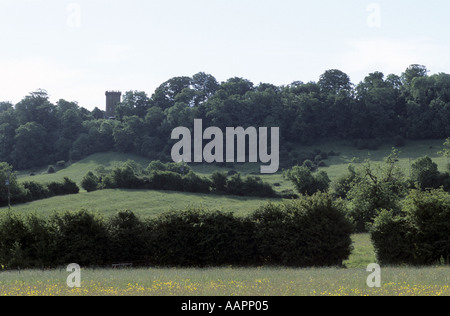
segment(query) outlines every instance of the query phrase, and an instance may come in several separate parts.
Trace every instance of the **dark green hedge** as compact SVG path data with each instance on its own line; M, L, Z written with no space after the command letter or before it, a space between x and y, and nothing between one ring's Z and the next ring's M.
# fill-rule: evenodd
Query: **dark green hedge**
M141 220L131 212L121 212L109 219L102 219L86 211L74 213L56 214L46 219L36 216L20 217L9 212L2 215L0 221L0 265L7 267L34 267L62 265L75 262L81 265L107 265L113 263L129 262L154 266L183 267L234 266L257 266L262 265L304 267L317 266L338 266L350 255L352 226L345 215L342 207L326 194L318 194L311 197L306 197L299 200L280 204L268 204L247 217L238 217L231 213L193 209L178 212L172 211L150 220Z
M164 164L158 161L153 162L144 170L136 163L130 160L120 166L116 167L108 173L102 176L96 176L92 172L88 172L83 179L82 183L82 187L89 192L101 189L138 189L161 190L175 191L195 193L212 193L245 196L267 197L274 198L282 198L284 194L277 194L271 185L262 181L261 177L249 175L242 179L241 174L236 174L228 178L227 174L216 172L209 177L200 176L192 171L189 166L180 164L170 163Z

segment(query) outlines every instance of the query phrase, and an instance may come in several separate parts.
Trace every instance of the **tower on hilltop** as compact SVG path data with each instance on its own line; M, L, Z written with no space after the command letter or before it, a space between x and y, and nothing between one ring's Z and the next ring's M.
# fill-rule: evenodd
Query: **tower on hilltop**
M108 91L105 93L106 97L106 118L113 119L115 118L115 111L116 107L121 101L121 97L122 93L119 91Z

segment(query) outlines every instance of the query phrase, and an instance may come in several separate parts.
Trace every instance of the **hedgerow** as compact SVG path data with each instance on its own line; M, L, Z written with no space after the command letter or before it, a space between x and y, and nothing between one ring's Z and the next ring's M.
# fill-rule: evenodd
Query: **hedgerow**
M99 217L84 210L54 215L48 218L42 218L37 215L21 216L6 211L0 218L0 265L4 267L28 267L51 266L75 263L82 265L107 265L116 262L129 262L153 266L176 267L239 266L259 266L263 265L304 267L315 266L338 266L350 256L352 226L339 203L335 202L330 195L320 193L311 197L303 197L298 201L275 204L268 204L246 217L238 217L232 213L202 209L190 209L165 213L151 220L141 220L130 211L122 212L108 219Z

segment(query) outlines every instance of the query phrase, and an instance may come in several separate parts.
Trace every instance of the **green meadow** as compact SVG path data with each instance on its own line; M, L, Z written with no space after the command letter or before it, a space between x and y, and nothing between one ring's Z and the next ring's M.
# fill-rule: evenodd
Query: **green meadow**
M48 214L54 211L77 210L84 209L106 215L122 210L130 210L143 217L154 216L169 210L185 209L187 207L203 206L208 208L231 211L243 215L254 210L269 200L259 198L224 196L209 194L196 194L176 192L137 190L105 190L88 193L82 190L79 194L71 196L61 196L19 205L13 205L14 211L21 213L37 212L43 214ZM135 161L146 168L151 161L138 156L118 153L100 153L71 164L53 174L48 174L46 169L21 171L18 175L19 181L31 180L41 182L61 181L64 177L68 177L80 185L82 179L87 172L94 171L100 167L110 169L130 159ZM380 162L392 152L392 146L386 145L381 147L377 150L357 150L352 144L345 142L328 142L320 144L295 148L299 151L307 151L318 149L326 152L333 151L337 152L340 156L333 156L325 161L326 166L319 169L326 172L332 181L347 173L349 164L356 164L361 163L370 158L375 163ZM405 147L400 148L400 158L399 164L406 176L410 175L410 168L415 159L425 156L432 158L438 165L441 171L446 171L448 160L437 153L443 148L444 139L431 141L408 141ZM192 165L193 171L202 176L210 176L215 170L225 171L234 170L240 172L243 176L258 173L259 164L234 164L233 169L227 168L220 168L215 165ZM283 178L281 169L277 174L259 176L266 182L276 185L274 190L281 191L295 188L288 180Z

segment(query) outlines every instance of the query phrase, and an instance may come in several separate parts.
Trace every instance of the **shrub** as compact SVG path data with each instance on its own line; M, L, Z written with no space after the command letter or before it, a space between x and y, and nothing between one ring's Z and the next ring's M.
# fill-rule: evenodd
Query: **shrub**
M418 159L412 164L411 169L411 181L418 183L419 187L423 189L438 188L439 184L437 180L439 176L438 165L432 161L432 159L426 156Z
M210 192L211 182L209 179L201 177L195 174L194 172L190 171L187 175L183 177L182 182L183 180L183 191L187 192L200 193L208 193Z
M88 192L92 192L98 189L99 185L99 178L91 172L88 172L84 177L82 180L81 184L82 188L86 190Z
M198 209L191 209L181 212L170 212L162 215L151 222L151 241L150 245L151 263L158 266L195 267L235 265L244 265L255 260L254 245L252 241L253 231L253 225L247 220L234 217L231 213L213 212L208 212Z
M67 212L63 215L55 214L50 220L50 224L53 228L52 235L54 239L55 246L53 255L55 259L54 264L59 264L64 265L75 262L81 265L97 265L104 264L110 256L108 244L109 244L107 228L103 220L84 210L75 213Z
M353 183L356 179L356 174L355 169L351 164L348 168L348 173L345 175L339 177L333 184L333 190L336 197L339 198L346 199L348 193L352 187Z
M52 266L54 258L53 256L54 250L54 240L51 227L49 226L49 222L44 218L34 214L27 217L24 221L28 231L28 242L26 252L28 256L28 261L25 267L35 267Z
M310 197L304 197L298 200L290 201L277 205L269 203L251 215L251 220L255 222L256 242L258 246L258 252L263 264L301 267L322 266L337 266L347 259L351 252L351 235L354 227L346 217L344 208L342 204L334 201L331 195L318 193Z
M112 180L113 186L116 188L131 189L135 189L142 188L144 184L144 180L140 176L140 171L138 167L135 163L127 162L120 167L115 168L110 176Z
M8 267L26 266L26 254L23 250L26 245L28 237L28 232L26 226L21 218L14 214L7 212L0 217L0 266Z
M227 194L240 196L244 195L244 183L239 173L232 175L231 177L227 182L226 190Z
M217 192L224 192L226 191L227 179L227 174L222 172L215 171L211 176L211 185L213 190Z
M312 173L309 168L303 166L301 167L296 166L284 173L284 176L290 180L294 185L299 193L303 195L312 195L318 192L327 192L329 188L331 181L328 176L326 172L322 171L316 174Z
M413 237L413 228L406 218L398 215L394 215L393 211L381 210L379 214L375 219L371 229L371 239L374 246L378 261L382 264L389 265L395 265L414 262Z
M166 171L155 171L150 173L149 180L149 185L150 189L160 190L179 191L183 191L183 178L180 174L172 172Z
M413 190L407 198L405 202L404 211L407 215L407 218L413 223L417 232L416 246L416 256L419 260L419 264L431 264L436 263L443 259L450 264L450 195L441 189L437 189L424 192Z
M63 181L64 182L52 182L47 185L49 192L51 196L67 195L74 194L78 194L79 192L79 188L74 181L66 177L65 177Z
M317 168L316 164L311 161L311 160L308 159L303 162L302 166L307 168L308 170L309 168L309 171L313 172L317 170Z
M168 171L184 175L184 174L188 174L191 170L191 169L187 164L183 163L163 163L159 160L155 160L150 163L146 169L147 173L151 173L153 171Z
M393 264L411 264L422 265L435 264L443 261L450 263L450 195L441 189L433 189L428 191L412 190L405 200L401 214L396 216L391 212L384 211L375 219L371 234L377 254L378 258L381 262Z
M243 194L247 196L268 197L272 197L276 196L276 194L271 185L267 183L264 183L260 177L256 176L247 176L243 184Z
M25 181L27 182L23 182L23 185L26 190L28 190L30 196L30 200L35 201L33 200L37 200L44 199L50 197L50 192L47 186L43 184L33 181Z
M53 165L49 165L47 171L48 174L52 174L56 172L55 167Z
M110 219L107 224L108 228L108 233L110 237L111 260L115 262L135 262L144 260L146 253L146 244L148 240L148 236L145 223L138 218L132 211L122 211Z
M26 190L22 184L18 183L16 174L13 170L12 166L4 162L0 162L0 206L8 206L8 186L4 185L7 180L9 181L9 191L11 200L11 204L17 203L21 203L29 201L29 194L28 190Z

